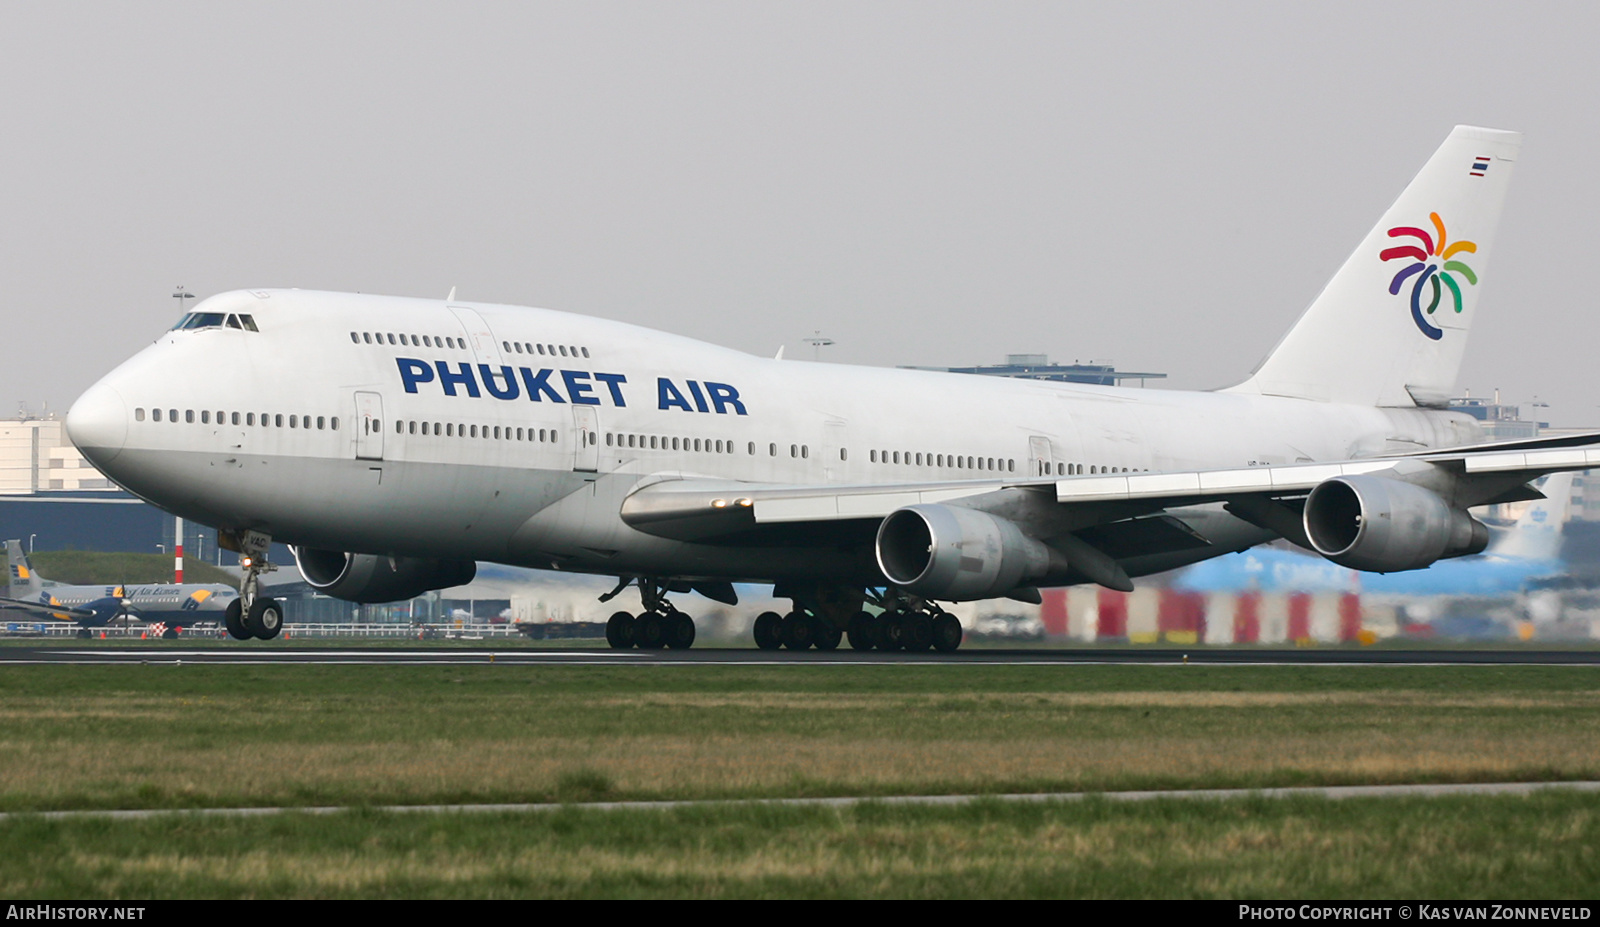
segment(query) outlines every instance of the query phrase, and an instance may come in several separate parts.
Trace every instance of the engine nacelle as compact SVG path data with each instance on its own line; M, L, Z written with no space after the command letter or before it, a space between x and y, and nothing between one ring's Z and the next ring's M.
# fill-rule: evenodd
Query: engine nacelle
M409 599L428 591L462 585L472 581L476 574L476 563L472 561L452 561L349 553L298 547L295 552L299 570L306 582L320 592L347 601L370 604Z
M1002 596L1031 581L1066 570L1065 556L1022 532L1015 523L977 510L936 504L918 504L895 510L882 522L877 533L876 554L879 567L890 581L916 594L930 598L963 601Z
M1337 564L1362 571L1393 572L1424 568L1442 558L1479 553L1488 545L1488 528L1462 510L1453 508L1431 490L1400 481L1371 475L1333 477L1317 485L1308 496L1304 512L1305 533L1316 551Z

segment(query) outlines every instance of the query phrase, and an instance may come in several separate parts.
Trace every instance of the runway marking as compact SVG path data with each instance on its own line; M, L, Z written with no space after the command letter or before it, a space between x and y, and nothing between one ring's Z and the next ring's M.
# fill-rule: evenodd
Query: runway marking
M325 815L360 810L393 813L534 813L573 809L616 811L765 806L845 808L868 804L958 807L986 801L1017 803L1069 802L1096 799L1110 801L1279 799L1305 797L1339 800L1365 798L1444 797L1467 795L1527 795L1554 790L1600 792L1600 781L1582 780L1565 782L1468 783L1242 789L1156 790L1141 791L974 795L848 797L818 798L559 803L482 804L210 808L20 812L0 813L0 820L142 819L165 816L244 817L292 814Z

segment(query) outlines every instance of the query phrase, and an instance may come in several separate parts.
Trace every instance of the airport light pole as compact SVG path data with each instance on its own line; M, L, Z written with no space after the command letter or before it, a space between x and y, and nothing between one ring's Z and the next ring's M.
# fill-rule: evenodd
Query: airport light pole
M34 540L37 536L37 534L30 534L29 537L28 551L30 555L34 552Z
M186 313L187 300L195 298L193 294L187 291L186 287L182 285L178 285L172 296L180 300L180 317Z
M836 344L833 340L825 336L821 336L820 331L816 331L814 337L803 339L805 343L812 345L814 349L814 361L820 361L820 347L829 346Z

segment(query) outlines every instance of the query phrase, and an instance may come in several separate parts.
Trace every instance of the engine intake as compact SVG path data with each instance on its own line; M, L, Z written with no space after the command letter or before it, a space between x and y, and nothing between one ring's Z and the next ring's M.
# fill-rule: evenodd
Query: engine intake
M1068 564L1063 554L1024 534L1015 523L977 510L934 504L918 504L896 510L881 522L875 543L879 567L890 581L924 597L961 601L1003 596L1022 585L1054 573L1065 573Z
M1465 511L1451 507L1433 491L1404 482L1371 475L1333 477L1317 485L1308 496L1304 512L1304 527L1314 549L1329 560L1352 569L1377 572L1395 572L1425 568L1440 559L1478 553L1487 547L1488 529Z
M307 583L320 592L347 601L369 604L409 599L428 591L462 585L472 581L476 574L476 563L472 561L452 561L349 553L298 547L295 551L299 571Z

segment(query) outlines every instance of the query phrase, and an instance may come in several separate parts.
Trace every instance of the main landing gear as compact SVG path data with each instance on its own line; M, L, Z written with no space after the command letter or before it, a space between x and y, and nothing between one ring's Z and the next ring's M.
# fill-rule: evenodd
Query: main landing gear
M843 639L843 632L835 625L818 615L798 609L785 615L769 611L758 616L752 629L757 647L766 650L786 649L803 650L812 647L826 651L837 650Z
M862 610L850 620L847 635L853 649L865 650L926 652L930 649L948 653L957 650L963 641L963 630L958 619L933 602L907 596L891 591L878 602L885 610L877 616Z
M275 599L260 594L259 577L261 573L274 571L278 568L266 559L270 546L270 536L258 531L248 530L236 537L245 575L240 587L240 596L228 604L225 611L224 624L231 637L241 640L254 638L265 640L277 637L281 631L283 623L282 606Z
M629 649L635 647L642 649L687 649L693 645L696 635L695 623L688 615L676 609L665 598L668 588L665 582L640 577L637 581L645 611L636 617L627 611L618 611L611 616L606 625L606 640L613 649ZM608 601L633 582L625 578L612 592L601 597L601 602Z

